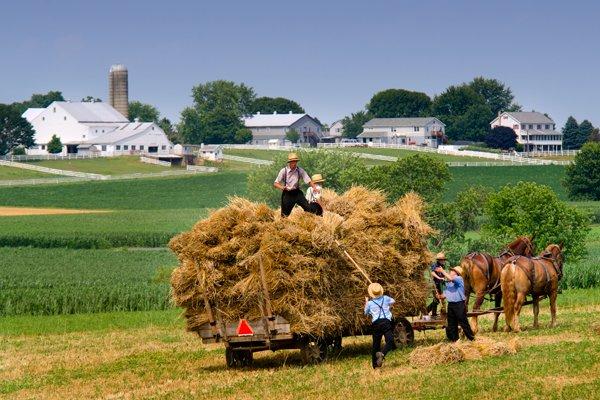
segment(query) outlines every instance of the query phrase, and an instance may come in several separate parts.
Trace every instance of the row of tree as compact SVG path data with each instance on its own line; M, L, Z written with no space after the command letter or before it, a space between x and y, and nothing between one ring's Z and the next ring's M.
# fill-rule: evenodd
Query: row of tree
M600 135L597 128L594 127L590 121L586 120L582 121L580 125L572 115L567 120L562 130L563 136L563 149L580 149L587 141L600 141Z
M367 104L365 109L352 114L343 119L345 137L354 138L362 131L362 125L372 118L391 118L435 116L446 124L446 135L451 140L465 140L482 142L490 131L489 123L500 111L520 111L521 107L515 101L511 89L498 80L478 77L470 82L451 86L443 92L432 99L425 93L400 89L389 89L376 93Z

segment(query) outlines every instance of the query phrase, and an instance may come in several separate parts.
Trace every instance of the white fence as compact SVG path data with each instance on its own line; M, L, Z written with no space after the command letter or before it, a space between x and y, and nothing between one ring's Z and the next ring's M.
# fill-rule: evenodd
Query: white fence
M187 165L186 170L188 171L192 171L209 173L213 173L218 172L218 168L216 167L201 166L193 165Z
M49 154L45 155L9 155L1 156L0 159L4 160L22 162L32 161L53 160L65 160L82 159L86 159L99 158L104 156L96 154L88 154L84 155L78 154L69 154L65 155L55 154Z
M223 159L228 160L242 162L254 164L259 165L272 165L274 162L270 160L265 160L253 158L236 156L227 154L223 154Z
M68 178L46 178L32 179L10 180L0 180L0 187L11 186L28 186L58 184L62 184L74 182L80 182L91 181L87 178Z
M98 174L73 171L50 168L40 166L33 164L22 163L4 160L0 160L0 165L17 168L37 171L50 174L68 176L80 178L95 179L106 179L108 176Z
M150 158L142 156L141 155L140 160L143 163L145 163L157 165L168 167L171 167L172 165L170 162L158 160L159 159Z
M557 151L539 151L523 152L517 153L524 157L551 157L574 156L578 154L581 150L561 150Z

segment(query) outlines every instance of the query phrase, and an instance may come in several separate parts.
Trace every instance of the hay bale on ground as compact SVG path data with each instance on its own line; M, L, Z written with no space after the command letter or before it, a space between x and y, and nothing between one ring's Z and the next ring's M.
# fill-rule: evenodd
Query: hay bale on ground
M262 264L274 313L288 319L294 332L319 336L361 332L367 321L362 315L366 284L364 277L348 262L337 242L352 255L373 281L382 282L388 293L396 299L395 313L411 315L423 310L428 293L424 272L432 260L425 241L433 231L422 219L422 201L416 194L408 194L392 205L387 204L382 192L356 187L341 195L325 189L323 196L325 212L323 218L297 209L286 219L281 218L277 210L239 198L231 199L228 206L215 211L194 226L191 231L183 233L171 240L170 247L178 256L180 264L172 274L173 297L177 305L186 308L187 328L192 331L208 321L203 300L204 293L225 319L234 321L240 318L254 319L261 316L262 288L259 269Z
M450 364L460 362L467 360L479 360L485 357L506 355L507 354L516 354L519 348L517 340L513 339L507 342L497 341L484 337L478 336L475 341L460 341L452 343L440 343L432 346L424 347L419 347L412 351L409 358L410 364L416 367L429 367L433 365Z

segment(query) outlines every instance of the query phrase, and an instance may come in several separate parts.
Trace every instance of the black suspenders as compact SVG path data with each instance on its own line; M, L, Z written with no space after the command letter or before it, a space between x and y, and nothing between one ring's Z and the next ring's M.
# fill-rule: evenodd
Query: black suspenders
M284 187L288 186L287 185L287 167L288 169L287 165L284 169L284 173L283 182ZM296 169L298 177L298 188L295 189L299 189L300 187L300 177L301 179L300 172L300 167L297 167Z

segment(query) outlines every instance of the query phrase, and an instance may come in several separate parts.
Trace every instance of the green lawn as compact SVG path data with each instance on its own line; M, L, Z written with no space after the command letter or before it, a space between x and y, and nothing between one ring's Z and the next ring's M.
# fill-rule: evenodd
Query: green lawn
M226 172L214 174L204 174L157 178L117 181L95 181L57 185L50 185L30 187L22 187L0 188L0 206L49 207L118 210L142 210L197 209L216 207L225 203L229 195L244 195L246 191L246 175L239 172Z
M0 166L0 180L19 180L24 179L47 178L59 178L59 176L57 175L48 174L36 171L4 166Z
M167 249L155 250L90 250L11 248L2 247L0 251L0 315L17 315L30 314L34 315L67 314L112 311L158 310L170 307L169 286L170 271L176 263L176 257Z
M281 399L454 399L458 398L511 399L553 398L600 399L598 366L600 343L596 316L600 297L600 290L567 290L559 296L558 327L547 328L549 317L547 301L542 302L540 315L541 329L531 330L531 308L524 309L522 321L527 330L519 334L490 333L488 320L482 321L483 336L502 341L517 338L521 347L517 354L415 369L408 364L411 348L398 350L389 354L382 370L374 371L370 368L369 337L345 338L343 352L321 365L302 367L297 351L260 352L255 355L255 368L229 371L224 364L223 345L202 345L196 335L184 332L183 322L174 311L117 313L53 317L18 317L0 318L0 346L3 356L3 367L0 371L0 392L4 398L150 398L173 399L191 398L218 399L256 398ZM442 330L416 334L416 346L427 346L443 340Z
M416 151L402 149L384 148L358 147L343 147L335 150L340 151L359 152L363 153L399 157L397 158L402 158L417 154L425 154L442 160L446 162L460 161L465 162L484 162L495 161L489 159L477 157L448 155L435 153L427 153Z
M80 172L93 173L105 175L119 175L135 173L145 173L158 172L171 169L171 167L165 167L157 165L142 163L139 156L122 156L118 157L106 157L87 159L59 160L54 160L32 161L32 164L38 165L46 167Z

